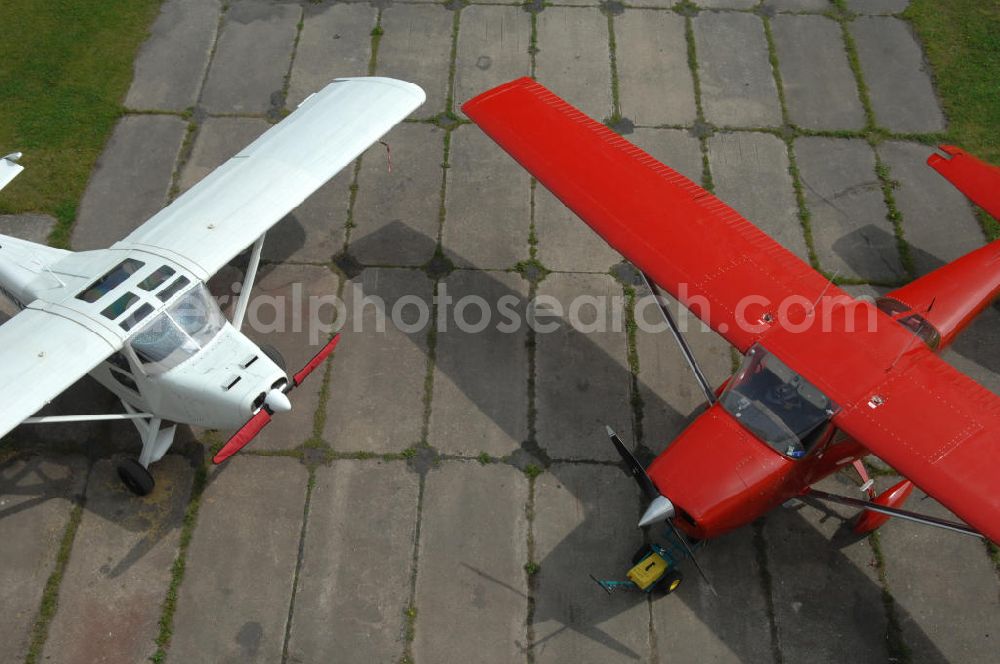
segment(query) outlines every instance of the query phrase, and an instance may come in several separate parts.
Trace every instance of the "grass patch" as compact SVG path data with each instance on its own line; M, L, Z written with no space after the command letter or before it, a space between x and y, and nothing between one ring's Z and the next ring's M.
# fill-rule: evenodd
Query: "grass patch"
M911 21L921 40L935 76L937 89L949 121L948 140L973 154L994 164L1000 165L1000 106L997 102L997 82L1000 78L1000 2L976 0L950 0L946 3L935 0L914 0L902 16ZM1000 239L1000 224L983 213L979 215L989 239Z
M65 246L89 175L115 123L122 113L122 104L133 74L132 65L138 48L158 10L160 0L136 0L125 4L119 0L52 0L48 2L0 2L0 25L17 26L17 35L31 35L30 39L9 38L0 42L0 87L5 93L0 109L0 152L24 151L25 172L0 195L0 213L43 212L57 217L59 224L51 239L53 243Z

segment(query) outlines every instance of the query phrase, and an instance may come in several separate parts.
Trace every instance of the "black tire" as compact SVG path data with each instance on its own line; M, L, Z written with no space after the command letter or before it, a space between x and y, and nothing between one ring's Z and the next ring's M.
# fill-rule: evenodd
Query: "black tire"
M135 459L127 459L118 465L117 470L119 477L124 485L134 494L138 496L146 496L154 489L155 482L149 471L145 468Z
M259 346L262 352L280 368L287 373L287 365L285 360L281 353L272 345L268 344L264 344Z
M659 589L662 595L667 595L671 594L679 588L683 581L683 575L681 571L676 569L673 569L664 574L659 583Z

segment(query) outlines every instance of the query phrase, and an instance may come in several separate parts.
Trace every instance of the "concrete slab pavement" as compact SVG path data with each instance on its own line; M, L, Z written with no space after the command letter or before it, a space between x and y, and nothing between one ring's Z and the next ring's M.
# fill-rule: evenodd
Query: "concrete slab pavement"
M384 139L391 151L392 171L389 171L386 148L376 144L363 155L361 168L357 178L358 190L354 206L350 242L350 253L363 264L419 266L430 260L434 251L434 244L405 242L407 229L437 241L440 223L440 192L443 174L444 130L430 124L404 123L390 131Z
M731 12L701 12L693 20L702 101L706 120L719 126L732 127L776 127L782 123L781 108L768 56L764 29L760 18L752 14Z
M878 153L889 169L889 177L893 181L896 204L902 216L903 235L907 242L918 251L913 252L917 276L924 274L981 246L984 240L982 231L965 197L935 171L925 164L927 158L935 149L921 144L890 141L879 146Z
M619 70L618 81L622 115L637 125L691 125L695 120L697 114L692 76L689 68L684 18L671 12L627 10L612 20L616 43L616 62Z
M860 139L841 139L817 137L802 137L795 140L794 147L807 208L810 213L810 226L821 268L842 277L856 278L885 283L897 283L906 277L898 254L895 230L888 218L881 183L876 174L875 155L867 143Z
M510 269L519 262L529 258L529 239L532 216L530 175L475 126L461 126L451 133L446 192L446 210L441 241L446 254L457 266L484 269Z
M860 17L851 22L849 29L855 42L862 71L869 89L872 107L879 125L897 132L942 132L946 130L946 120L940 108L921 49L908 24L898 19L889 17Z
M682 562L680 569L684 575L683 585L672 595L652 602L651 623L661 661L766 662L773 660L774 654L768 605L769 596L762 578L764 573L757 552L760 541L752 528L744 528L709 543L695 554L719 596L713 594L690 562ZM652 533L662 545L664 533Z
M880 531L880 541L885 558L887 583L899 610L903 637L910 647L914 661L987 661L996 654L996 635L1000 633L1000 586L995 565L989 558L982 541L915 524L890 520ZM954 515L917 488L907 503L907 509L954 521ZM900 478L887 478L878 486L889 487Z
M209 113L263 114L280 109L284 104L284 88L292 57L302 11L297 4L273 4L259 0L245 0L228 7L201 97L200 103Z
M326 404L323 437L336 451L351 452L399 453L420 441L423 427L424 385L427 366L427 320L423 326L417 327L418 315L412 304L414 297L430 306L433 284L420 270L369 268L344 285L343 298L348 308L348 319L342 331L343 336L330 368L329 399ZM398 306L403 324L417 328L409 332L392 325L392 309ZM376 297L383 301L385 325L380 327Z
M622 287L608 275L556 274L548 276L538 287L539 305L536 309L536 379L537 437L539 445L551 457L559 459L593 459L614 461L618 458L605 433L605 426L610 425L628 444L632 439L632 416L630 402L630 375L627 357L627 340L624 325L614 322L625 318ZM542 318L537 311L550 312Z
M715 185L715 194L775 240L804 260L808 260L808 254L798 212L793 183L789 170L787 149L782 140L773 135L753 132L728 132L714 135L708 141L708 155Z
M790 661L809 659L828 661L884 662L893 655L887 651L887 619L875 553L868 539L853 541L848 532L847 521L856 511L824 504L814 507L794 501L771 512L764 521L763 531L766 541L768 562L772 570L772 585L776 627L782 654ZM818 483L816 488L843 495L860 495L856 484L841 476L833 476Z
M124 104L125 108L137 110L184 111L194 107L197 103L217 35L223 4L218 0L170 0L162 5L160 14L151 27L150 36L143 45L135 61L135 74Z
M406 612L412 572L414 543L417 523L418 477L401 462L337 460L330 466L318 468L310 500L309 517L290 628L287 661L297 663L328 661L367 663L398 661L406 646Z
M476 456L483 452L495 457L503 457L515 452L528 437L528 405L527 390L529 365L528 328L524 323L529 290L527 282L515 273L458 270L440 283L438 295L446 294L454 300L446 312L445 325L441 325L442 311L440 303L436 340L433 401L428 438L431 445L445 453ZM489 319L484 317L483 311L489 311Z
M416 604L415 637L412 645L414 660L418 662L455 661L474 661L486 664L521 661L527 639L525 623L528 608L527 581L524 566L527 561L527 519L524 508L528 495L528 480L520 471L503 464L481 465L474 461L449 461L428 474L423 498L416 584Z
M472 5L462 9L456 48L455 77L455 112L462 115L459 108L461 104L483 91L510 80L531 74L530 50L531 30L531 15L520 7L512 6L495 7Z
M5 460L0 466L0 578L5 618L0 624L0 661L23 661L28 654L33 630L47 581L55 569L61 544L75 506L81 503L89 468L83 456L51 456L29 456Z
M296 569L308 477L306 469L297 459L258 457L240 455L213 469L202 497L198 517L205 526L197 529L190 543L184 582L178 594L168 661L271 662L281 659Z
M162 115L128 115L119 121L92 175L80 204L71 242L75 250L104 248L123 238L167 204L176 162L187 132L187 123L180 118Z
M865 114L858 95L858 88L845 51L841 27L837 22L822 16L796 15L780 15L771 20L772 30L790 122L799 127L816 130L843 129L861 130L866 122Z
M413 82L421 86L427 94L427 101L415 113L415 117L427 118L447 110L447 103L450 90L448 76L441 74L450 70L453 32L456 15L441 4L421 5L398 4L385 7L382 13L381 26L383 34L379 42L376 69L377 75L394 77Z
M101 459L94 464L86 488L86 505L59 593L59 602L41 657L42 661L87 664L98 662L143 661L155 654L163 599L170 583L173 564L177 554L181 528L191 489L193 469L188 460L171 453L156 464L156 485L153 493L141 499L134 497L118 479L116 468L119 459Z
M652 648L648 601L642 593L622 592L609 596L586 576L591 573L600 578L621 578L627 567L627 562L642 542L641 532L635 528L639 507L637 491L631 478L616 467L566 464L555 464L536 480L533 530L538 571L536 575L535 608L532 623L534 635L534 659L538 662L631 662L648 660Z
M368 75L372 37L370 33L376 24L377 11L375 7L361 3L327 5L307 5L304 9L301 29L290 74L288 91L285 103L287 108L294 109L311 94L318 91L335 78Z
M608 20L596 7L578 8L550 7L536 16L537 47L535 76L538 81L591 117L601 122L613 114L611 90L611 71L607 46L609 38Z

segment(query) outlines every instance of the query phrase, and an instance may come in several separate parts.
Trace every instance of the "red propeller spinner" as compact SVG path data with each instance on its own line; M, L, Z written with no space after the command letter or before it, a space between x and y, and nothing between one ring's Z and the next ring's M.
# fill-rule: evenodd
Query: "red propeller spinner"
M213 458L213 463L218 464L224 461L236 453L252 441L270 421L274 412L281 412L290 409L290 404L285 396L298 386L333 352L340 338L339 334L331 339L302 369L293 375L289 384L280 392L276 391L274 396L269 395L262 408L236 432L216 454Z

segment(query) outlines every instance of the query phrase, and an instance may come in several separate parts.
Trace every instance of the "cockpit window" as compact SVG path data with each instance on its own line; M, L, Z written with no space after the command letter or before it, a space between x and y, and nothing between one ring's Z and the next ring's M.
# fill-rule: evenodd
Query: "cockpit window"
M86 302L93 303L125 281L144 266L143 262L133 259L125 259L114 268L78 294L76 298Z
M157 298L166 303L170 298L185 287L191 283L185 276L179 276L177 279L157 293Z
M118 298L106 308L101 311L102 315L112 320L116 319L128 310L140 298L131 292L127 292Z
M913 313L910 307L890 297L881 297L876 299L877 308L887 314L922 340L932 349L936 349L940 345L941 339L940 334L935 327L931 324L921 315L917 313Z
M153 291L173 275L175 274L175 270L168 266L162 266L137 284L138 287L146 291Z
M143 325L131 338L130 343L145 370L150 373L162 373L180 364L193 355L215 337L225 324L225 318L205 286L200 283L181 296L166 309Z
M721 404L740 424L780 453L793 458L801 458L820 440L828 422L839 411L839 407L814 386L761 346L755 345L749 350L740 369L729 383L721 398Z

